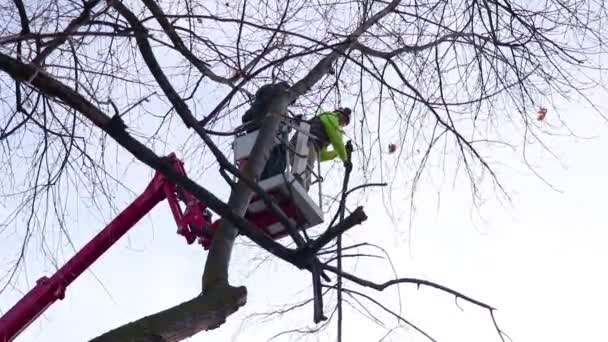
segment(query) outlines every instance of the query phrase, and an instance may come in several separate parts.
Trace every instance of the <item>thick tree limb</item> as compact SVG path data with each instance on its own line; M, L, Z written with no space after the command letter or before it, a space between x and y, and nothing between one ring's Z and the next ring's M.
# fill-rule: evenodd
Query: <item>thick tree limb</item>
M20 19L21 28L22 28L20 33L23 34L28 34L30 33L29 24L29 20L24 4L22 0L13 0L14 3L18 10L19 15Z
M173 307L150 316L145 317L108 332L91 340L90 342L178 342L190 337L199 332L217 328L225 322L226 318L246 303L247 290L243 287L237 288L225 288L221 291L215 292L213 296L205 295L198 296L190 300Z
M331 226L322 234L318 238L311 242L308 248L308 253L316 253L322 248L334 239L342 234L349 229L356 225L360 224L368 218L364 211L362 207L358 207L347 217L344 220L333 226Z

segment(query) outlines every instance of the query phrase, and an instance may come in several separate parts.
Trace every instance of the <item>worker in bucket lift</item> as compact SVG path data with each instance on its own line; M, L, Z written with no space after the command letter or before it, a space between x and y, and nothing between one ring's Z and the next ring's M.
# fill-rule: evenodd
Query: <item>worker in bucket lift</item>
M347 154L346 147L343 140L343 134L342 129L349 124L352 110L347 107L328 112L324 112L314 117L307 122L310 124L310 136L308 142L309 152L307 160L307 169L303 175L297 175L305 189L309 189L311 181L311 173L314 169L315 162L318 160L323 161L333 160L337 157L345 163L346 168L350 162L347 158ZM292 147L295 147L295 135L292 141ZM331 144L332 150L328 149ZM293 150L291 160L293 161Z

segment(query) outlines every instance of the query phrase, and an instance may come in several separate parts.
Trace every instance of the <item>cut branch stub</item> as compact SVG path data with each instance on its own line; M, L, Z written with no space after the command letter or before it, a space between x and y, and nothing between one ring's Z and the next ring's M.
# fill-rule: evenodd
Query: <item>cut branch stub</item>
M367 220L367 216L364 211L363 207L359 207L354 211L340 223L334 226L329 227L324 233L315 240L311 242L308 248L303 252L314 255L322 248L334 239L356 225L360 224L364 221Z

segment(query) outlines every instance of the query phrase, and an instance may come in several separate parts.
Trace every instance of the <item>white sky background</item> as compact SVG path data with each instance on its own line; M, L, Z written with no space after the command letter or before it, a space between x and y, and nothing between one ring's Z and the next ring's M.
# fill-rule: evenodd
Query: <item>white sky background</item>
M529 158L562 193L552 191L521 165L521 156L501 149L483 151L499 168L499 176L514 200L511 205L501 204L484 188L488 202L476 211L471 208L469 185L463 184L451 189L449 171L441 187L425 179L416 199L417 210L410 231L408 194L394 194L393 204L402 214L402 221L392 223L386 216L382 196L376 192L363 203L370 220L348 233L347 242L373 242L388 250L399 276L427 279L455 289L498 308L497 318L503 329L516 341L604 341L608 339L601 320L604 307L608 306L607 280L602 267L608 253L604 247L608 236L603 229L608 215L603 204L604 189L608 188L608 165L602 160L608 145L606 125L596 114L575 103L559 103L561 118L580 135L598 137L590 140L567 137L547 137L545 141L560 157L564 168L534 147L530 147ZM199 247L189 246L175 233L176 227L166 203L162 203L91 269L104 286L88 271L68 289L66 299L55 304L16 341L86 341L110 329L189 299L200 292L200 279L206 255ZM219 329L198 334L190 341L263 341L284 330L312 325L312 309L309 305L295 314L263 321L243 321L249 314L269 311L311 295L309 274L277 260L261 263L266 252L239 245L233 254L232 284L248 286L248 302ZM403 315L440 341L499 341L487 312L459 300L461 312L452 297L432 289L403 286L402 293ZM54 268L34 247L29 256L26 272L28 279L20 279L20 287L0 294L0 310L4 311L42 275L50 276ZM82 209L70 217L72 239L77 247L82 246L112 218L109 211L94 215ZM345 315L345 341L377 341L388 331L377 327L374 323L349 308ZM142 191L152 175L149 170L125 157L116 170L127 169L122 179L134 192ZM389 280L392 273L386 263L346 261L356 274L379 281ZM5 234L0 241L0 267L10 263L22 236ZM212 170L196 180L222 198L227 198L227 189ZM407 328L395 331L386 341L426 341L423 337ZM399 310L396 290L387 290L387 295L375 295L392 309ZM118 204L125 205L136 196L126 192L115 193ZM557 125L557 114L551 107L545 125ZM65 261L72 254L64 240L59 256ZM199 159L189 155L186 163L189 170L196 170ZM319 340L333 340L335 330L332 326ZM397 320L382 316L389 329L396 326ZM178 131L166 139L183 140ZM605 106L603 99L599 97L595 101ZM158 143L155 151L165 152Z
M409 224L405 221L395 227L386 218L378 197L372 196L365 206L371 219L349 234L348 240L375 242L388 250L400 276L416 276L441 283L499 308L497 315L500 324L515 341L604 341L608 336L601 321L603 309L608 303L608 296L604 290L608 284L604 270L607 213L603 201L608 165L601 160L608 145L608 139L600 137L592 140L553 139L548 142L561 157L566 169L553 166L543 168L541 172L562 190L562 194L550 190L534 177L514 172L502 174L504 182L512 189L513 209L492 201L480 211L486 221L481 223L469 206L467 189L447 190L441 194L441 205L437 209L436 194L420 194L410 244L406 240ZM205 254L198 247L188 246L175 233L175 227L166 204L162 204L123 240L97 263L92 269L106 287L108 294L88 271L68 289L66 299L57 303L22 335L18 341L84 341L119 325L165 308L190 298L200 290L200 280ZM250 301L219 330L200 334L191 341L264 341L270 336L292 326L293 322L312 325L312 309L308 307L296 315L282 320L256 321L240 326L242 319L253 312L262 312L309 295L309 275L281 262L272 261L251 272L252 258L266 255L239 246L234 254L232 273L233 283L247 285ZM452 297L431 289L403 288L404 315L440 341L486 341L497 340L486 312L461 301L462 313L455 305ZM605 124L591 112L576 110L580 107L571 103L562 113L564 119L585 136L605 135ZM386 332L349 309L346 313L345 340L378 340ZM80 246L102 226L98 219L80 217L81 225L72 232L75 243ZM355 269L358 274L378 280L387 279L391 269L361 262ZM396 341L424 341L417 333L402 330L392 335ZM27 271L31 281L49 272L38 264L29 262ZM4 310L18 298L17 291L4 293L0 298L0 307ZM383 302L395 310L398 306L392 290ZM144 178L129 177L129 181L141 185L132 188L143 189ZM3 240L1 250L6 251L13 246L10 240ZM214 189L215 182L204 178L201 183ZM548 124L557 119L549 112ZM394 320L387 320L389 327L395 326Z

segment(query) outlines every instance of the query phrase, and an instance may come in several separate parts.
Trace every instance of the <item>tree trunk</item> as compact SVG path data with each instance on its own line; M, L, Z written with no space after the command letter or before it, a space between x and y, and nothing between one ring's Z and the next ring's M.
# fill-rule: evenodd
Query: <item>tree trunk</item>
M224 219L214 235L207 259L203 275L203 291L205 292L217 286L228 286L228 272L231 254L238 231L236 227ZM266 117L243 173L245 177L257 181L269 157L275 136L281 121L281 116L287 112L287 93L282 98L276 99L270 109L270 114ZM232 190L228 204L238 216L244 216L254 191L240 180Z
M226 288L213 292L213 296L205 295L198 296L190 300L165 310L119 327L91 340L90 342L115 342L119 341L140 342L177 342L192 336L199 332L216 328L225 322L226 318L246 303L246 297L247 293L244 287Z

